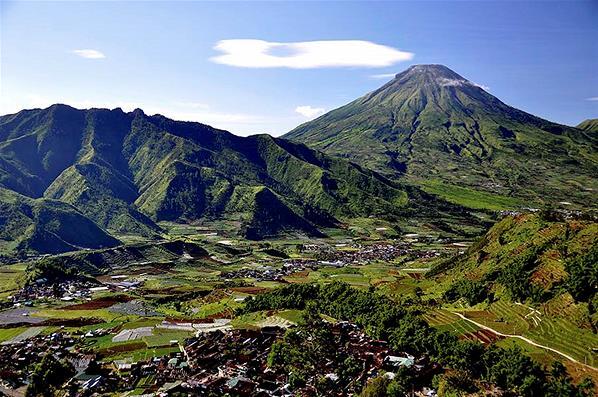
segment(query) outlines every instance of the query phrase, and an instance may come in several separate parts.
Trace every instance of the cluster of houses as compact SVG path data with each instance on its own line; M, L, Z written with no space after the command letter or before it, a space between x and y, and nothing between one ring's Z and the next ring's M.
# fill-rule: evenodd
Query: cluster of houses
M284 277L308 270L317 270L324 267L343 267L351 265L365 265L375 261L391 261L403 256L409 260L434 258L442 255L438 250L414 248L412 243L423 238L415 234L406 235L407 240L395 243L379 243L364 245L355 243L349 244L339 244L335 247L327 244L304 244L300 247L300 251L313 258L296 258L284 259L281 266L262 265L242 268L237 270L221 273L220 277L228 281L236 279L250 278L260 281L273 281L284 282Z
M437 366L423 358L419 359L404 353L393 352L385 341L373 340L354 324L347 322L339 322L331 325L332 332L338 342L338 357L353 357L359 364L359 370L349 383L337 372L341 364L334 359L322 360L301 389L292 389L289 383L291 374L280 368L270 368L267 364L272 345L283 337L285 329L277 327L265 327L258 329L216 329L204 332L197 332L197 336L183 341L172 341L174 349L161 356L134 362L131 358L101 363L100 358L85 348L85 338L103 336L112 330L100 329L85 334L77 335L60 332L44 335L40 334L30 338L0 347L0 387L15 389L27 384L31 369L46 354L52 354L56 359L68 361L74 369L74 375L65 387L76 391L75 395L79 396L110 392L126 392L130 395L165 396L178 394L203 396L212 395L269 396L316 395L324 378L330 390L337 390L334 395L344 396L356 394L368 380L383 373L390 378L399 367L408 368L422 376L431 376L439 370Z
M8 302L15 304L29 305L33 300L48 299L61 299L67 301L78 299L83 300L91 297L94 288L98 285L88 281L74 280L70 280L59 283L50 283L44 278L40 278L22 288L12 296L7 297Z
M247 267L232 271L220 273L221 278L228 281L236 279L251 278L255 279L257 281L283 281L283 278L297 272L301 272L305 270L315 270L319 267L317 261L313 260L305 260L289 259L283 261L282 267L267 266Z
M14 306L31 306L34 301L41 300L52 300L59 299L66 302L91 300L93 293L109 291L114 292L127 292L139 288L143 283L138 280L122 280L117 278L120 276L114 276L116 279L108 281L102 284L82 279L65 280L59 283L53 283L44 278L40 278L18 290L14 295L10 296L3 302L5 307Z
M371 262L380 260L385 261L391 261L399 257L410 253L411 249L411 245L407 242L397 242L392 244L388 243L378 243L366 245L354 244L347 249L322 250L317 253L316 257L320 262L324 261L328 262L333 261L339 262L344 265L355 264L367 264Z
M165 385L173 388L176 383L176 390L189 395L222 395L226 394L244 396L288 396L297 395L312 396L319 395L315 384L323 379L327 381L331 390L337 390L334 395L344 396L358 393L366 381L384 372L390 378L398 368L405 367L418 372L432 374L439 370L438 366L424 359L419 359L404 353L393 352L386 342L371 339L356 326L347 322L340 322L332 325L332 332L340 342L338 346L338 357L353 356L360 364L359 374L348 384L340 378L337 373L340 363L330 360L322 360L315 372L300 390L291 390L289 382L290 374L283 370L268 367L267 360L273 343L283 336L285 330L275 327L265 327L258 330L238 329L201 333L197 337L186 340L182 346L183 358L178 361L167 361L172 364L170 372L167 366L161 373L173 374L178 362L185 362L184 371L178 373L180 377L172 376L165 380L161 374L163 384L148 388L147 392L158 390Z

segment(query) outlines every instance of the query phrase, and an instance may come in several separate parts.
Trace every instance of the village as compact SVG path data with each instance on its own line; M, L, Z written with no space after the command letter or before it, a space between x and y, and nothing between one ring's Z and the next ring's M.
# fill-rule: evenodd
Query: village
M239 326L230 310L221 319L220 314L204 319L166 316L170 307L153 300L156 280L167 280L163 273L154 271L148 262L110 273L94 277L82 276L49 279L43 275L32 280L2 300L0 319L7 334L11 329L22 330L0 344L0 391L13 396L21 396L31 381L31 373L44 355L51 354L56 360L67 363L73 371L65 385L69 396L85 396L117 390L131 396L165 396L179 393L198 396L228 393L245 396L265 396L318 395L324 387L328 394L342 396L358 393L368 380L383 374L390 379L399 368L417 373L419 379L430 379L439 367L424 357L417 358L402 352L391 351L386 342L371 339L355 324L340 321L329 324L338 342L338 359L350 357L359 368L350 381L338 371L343 364L332 359L321 362L299 387L293 383L293 374L283 369L267 366L272 345L283 339L287 329L294 327L297 320L289 321L273 314L265 320ZM316 271L336 272L348 267L358 268L379 262L407 264L414 260L437 258L445 252L464 249L448 241L440 241L410 233L403 238L363 243L349 240L332 243L302 244L297 247L297 255L282 258L243 260L246 265L228 270L224 263L213 282L214 296L230 297L239 306L247 296L233 291L260 291L260 288L245 287L233 288L238 284L273 282L283 286L298 275ZM96 318L94 310L106 311L109 318L123 318L115 323ZM55 318L44 309L69 314L68 318ZM434 395L431 390L416 389L423 395ZM134 321L141 326L129 326L127 321ZM76 315L85 313L88 317L72 317ZM149 352L140 357L139 351ZM182 266L191 264L187 259Z
M326 387L330 390L337 390L332 395L345 396L352 395L369 379L381 374L391 379L399 368L417 372L420 377L428 377L438 372L439 367L424 358L419 359L404 353L390 351L387 342L370 339L356 325L346 322L339 322L332 325L333 334L340 342L337 357L351 357L359 366L358 375L351 380L350 384L337 373L341 363L329 360L321 362L315 372L320 375L310 377L299 390L292 390L289 381L291 374L269 368L267 362L272 345L284 336L285 329L280 327L265 327L257 330L245 329L205 329L198 331L195 337L180 341L171 341L178 348L169 354L145 360L122 360L104 361L101 356L85 349L85 339L108 334L111 330L101 329L85 334L69 334L62 332L36 336L18 342L2 345L0 349L0 390L20 390L28 384L31 368L45 355L51 355L57 360L67 363L72 372L66 387L70 396L84 396L115 390L130 395L167 396L177 392L197 396L231 393L241 396L290 396L296 393L306 396L318 395L318 388ZM433 395L430 390L421 390L429 396Z

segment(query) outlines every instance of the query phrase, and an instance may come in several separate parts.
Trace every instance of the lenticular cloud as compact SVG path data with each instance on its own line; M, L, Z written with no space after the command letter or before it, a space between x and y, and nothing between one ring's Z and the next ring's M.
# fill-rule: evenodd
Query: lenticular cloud
M255 68L289 68L302 69L336 67L383 67L392 65L399 62L412 59L414 54L371 42L358 40L337 40L282 43L250 39L220 40L214 48L223 53L210 59L214 62L238 67Z

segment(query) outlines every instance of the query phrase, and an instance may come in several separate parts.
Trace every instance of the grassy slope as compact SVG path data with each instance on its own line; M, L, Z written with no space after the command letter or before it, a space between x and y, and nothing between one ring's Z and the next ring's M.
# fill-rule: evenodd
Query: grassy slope
M434 65L426 67L412 67L381 88L299 127L284 136L321 150L356 161L363 165L395 177L403 175L416 184L425 186L430 178L439 180L451 190L457 186L483 190L492 195L511 196L539 201L565 200L587 205L595 203L591 189L597 190L595 175L598 171L598 138L595 133L555 124L510 107L448 69ZM447 79L462 82L456 85L442 83ZM473 204L474 208L486 205L486 200Z
M595 310L587 302L575 301L565 286L568 276L565 265L566 261L586 253L598 244L598 222L587 220L548 220L537 214L528 214L515 217L507 217L498 223L463 255L454 260L441 264L431 271L432 279L436 282L435 291L446 290L452 283L464 279L483 282L494 294L494 301L481 303L470 309L462 301L452 309L464 312L469 318L503 333L523 335L538 343L552 347L591 365L598 365L598 355L588 348L598 345L598 337L595 332L596 322ZM544 294L539 301L530 296L527 300L511 296L508 286L502 283L499 273L523 258L531 264L522 281L527 284L537 286ZM426 318L433 324L447 324L446 327L454 327L454 323L464 323L461 319L452 318L449 312L438 313L434 312Z
M127 114L119 110L93 109L84 111L61 105L55 105L47 109L26 111L0 118L0 185L33 198L43 197L55 199L70 204L99 225L117 234L155 237L162 233L156 222L163 221L187 222L203 218L237 217L247 225L244 229L257 238L294 230L316 235L315 228L336 225L345 218L369 216L393 217L422 216L432 223L453 213L467 224L473 218L457 206L444 202L411 187L401 186L357 165L316 152L302 145L263 135L241 137L197 123L172 121L161 116L148 116L139 110ZM266 213L258 200L265 197L267 191L271 193L267 201L275 202L284 215L274 219L261 216Z
M0 240L3 247L2 251L6 253L58 253L83 248L95 248L116 246L120 242L109 235L95 223L68 204L53 200L41 199L31 199L6 189L0 188Z
M580 123L577 127L579 129L592 132L598 132L598 119L587 119Z

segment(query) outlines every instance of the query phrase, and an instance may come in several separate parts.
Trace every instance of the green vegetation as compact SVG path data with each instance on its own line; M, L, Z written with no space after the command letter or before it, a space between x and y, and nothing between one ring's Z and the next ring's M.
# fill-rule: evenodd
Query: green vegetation
M578 126L577 124L577 128L587 131L592 132L598 132L598 119L588 119L581 122Z
M109 247L119 243L109 233L130 240L135 236L154 239L164 237L166 232L157 224L162 221L185 223L200 220L227 219L241 224L240 233L251 240L298 232L310 236L322 236L320 229L339 226L347 219L372 216L394 220L420 217L422 222L446 222L443 218L453 218L461 223L480 226L480 222L458 206L435 198L417 189L392 182L378 174L341 159L328 156L298 144L264 135L241 137L197 123L178 122L159 116L148 116L139 110L131 113L102 109L79 110L63 105L54 105L49 108L24 111L0 118L0 251L7 253L56 253L85 248Z
M36 396L51 397L55 395L56 389L60 387L64 383L74 375L75 371L72 365L65 361L58 360L52 353L48 353L43 358L40 363L36 365L32 373L30 382L25 393L26 397L32 397Z
M585 206L595 206L592 190L596 191L598 139L592 132L591 120L579 126L588 132L552 123L508 106L482 89L442 65L416 65L396 75L395 79L376 90L300 126L288 133L284 137L353 161L399 180L407 179L423 189L451 201L471 208L500 209L534 205L534 203L566 201Z
M523 207L525 203L523 200L515 198L473 189L448 184L439 180L426 180L421 182L422 187L425 191L443 198L450 202L470 208L475 209L484 209L497 211Z
M291 285L260 295L249 301L240 312L245 313L267 309L302 308L306 310L305 323L311 325L303 332L309 332L309 336L304 340L292 331L273 349L269 359L271 365L280 365L297 369L300 375L309 367L312 357L326 354L327 341L330 337L318 316L318 311L338 319L354 321L362 326L372 337L389 340L393 349L419 355L425 354L449 368L463 372L469 377L491 382L502 388L524 396L535 396L546 390L568 390L571 396L590 396L593 386L589 380L576 388L562 371L546 374L539 365L518 349L504 349L494 346L487 348L478 343L460 340L452 334L433 329L414 312L370 291L366 292L357 290L343 283L333 283L325 286L309 285ZM397 387L378 380L364 388L364 395L375 395L373 390L393 390ZM475 383L468 382L467 387L475 387ZM450 382L449 378L437 382ZM451 387L457 386L452 382Z
M498 294L502 293L501 287L512 300L521 301L547 302L563 293L562 285L578 299L587 302L592 298L596 284L596 247L598 243L598 224L590 220L566 220L556 213L540 212L538 213L505 218L494 226L461 256L438 262L428 275L432 277L455 279L459 282L450 292L450 298L461 296L456 287L468 289L475 286L477 290L488 289ZM465 283L462 279L475 280L477 284ZM472 305L481 299L471 299Z
M110 247L118 245L119 241L108 234L95 223L83 215L74 207L68 204L54 200L29 198L4 188L0 185L0 256L8 256L13 254L36 253L42 252L54 254L75 250L81 247L92 248Z
M595 302L595 298L598 293L598 245L593 245L587 253L578 256L570 259L566 262L565 269L569 275L566 281L567 289L576 300L586 302Z
M465 280L460 280L451 285L444 293L444 298L449 302L453 302L463 297L471 307L472 306L485 300L488 293L486 287L483 283L470 281L471 280L463 279Z

